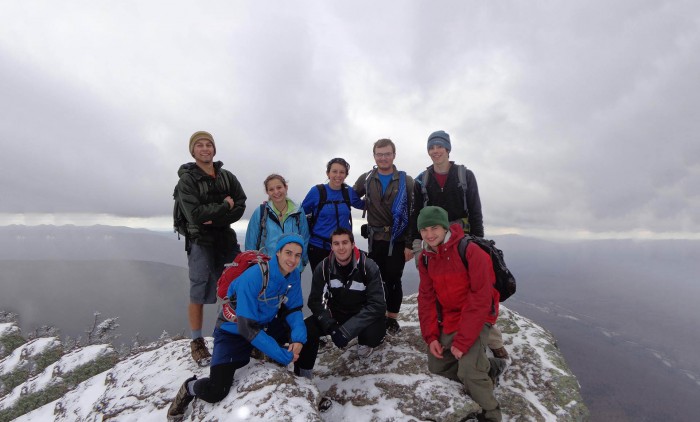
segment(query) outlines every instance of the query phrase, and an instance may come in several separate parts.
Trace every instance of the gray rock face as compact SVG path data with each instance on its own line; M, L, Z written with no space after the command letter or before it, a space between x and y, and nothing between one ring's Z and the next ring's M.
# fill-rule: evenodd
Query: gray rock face
M389 338L368 357L359 357L355 340L343 351L330 344L319 355L313 380L295 377L289 369L269 362L252 359L249 365L237 371L231 392L221 403L211 404L195 399L184 420L199 421L233 420L268 421L462 421L468 414L481 410L463 391L461 384L429 373L427 369L427 348L420 335L417 319L416 295L405 298L402 308L401 334ZM123 360L110 369L79 384L57 400L22 416L17 420L164 420L169 404L184 380L194 373L199 377L207 376L209 369L196 367L189 355L189 340L179 340ZM577 380L567 367L551 335L530 321L502 307L499 322L512 361L495 391L506 420L563 421L588 420L588 411L582 401ZM323 396L331 397L333 404L327 412L318 412L318 404Z
M334 406L323 416L325 420L351 419L381 421L390 420L461 421L469 414L481 409L463 391L461 384L429 373L427 369L427 347L421 337L418 323L416 294L405 298L402 307L401 333L397 336L390 336L366 359L358 359L353 343L343 352L332 346L318 358L316 383L324 396L329 396L341 406ZM502 377L495 391L506 420L569 421L588 420L588 411L582 400L578 382L568 368L551 335L540 327L502 306L498 324L503 332L505 344L511 355L511 364Z

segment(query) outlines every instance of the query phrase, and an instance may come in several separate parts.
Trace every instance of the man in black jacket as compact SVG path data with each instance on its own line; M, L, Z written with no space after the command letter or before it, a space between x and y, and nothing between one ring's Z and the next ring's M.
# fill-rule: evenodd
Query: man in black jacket
M201 366L207 366L211 358L202 334L203 316L203 304L216 304L216 283L222 272L225 264L231 262L240 251L236 234L230 225L241 218L245 209L246 196L236 177L230 172L222 168L223 162L212 160L216 153L216 148L212 135L204 131L198 131L191 136L189 144L190 152L196 162L182 165L178 171L180 179L176 188L176 199L187 221L186 249L188 254L188 260L190 284L190 302L188 308L188 317L192 335L191 350L193 359Z
M382 341L386 332L385 325L386 302L380 272L376 264L355 246L353 232L344 228L338 228L331 235L331 254L320 263L314 270L311 289L307 304L313 314L306 318L307 341L295 365L295 374L312 379L312 372L318 352L320 335L330 335L334 344L343 349L353 338L358 337L358 356L367 357Z

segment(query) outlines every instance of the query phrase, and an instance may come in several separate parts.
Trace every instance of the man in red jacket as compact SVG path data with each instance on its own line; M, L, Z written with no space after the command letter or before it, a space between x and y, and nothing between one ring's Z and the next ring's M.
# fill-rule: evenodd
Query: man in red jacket
M485 352L488 342L489 328L496 322L499 306L499 292L494 288L495 276L489 255L473 243L469 243L465 251L468 267L463 264L458 251L458 245L464 234L462 227L456 224L450 227L447 212L440 207L426 206L419 213L417 225L423 240L423 248L418 259L420 279L418 305L421 333L429 347L428 362L430 372L461 382L472 399L482 407L482 420L501 421L502 417L499 404L494 395L494 385L489 373L491 364Z

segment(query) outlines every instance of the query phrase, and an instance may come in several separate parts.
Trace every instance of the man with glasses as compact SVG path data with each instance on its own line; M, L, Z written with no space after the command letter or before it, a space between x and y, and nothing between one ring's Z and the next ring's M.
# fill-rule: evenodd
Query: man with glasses
M413 256L408 225L413 198L414 180L403 171L398 171L394 163L396 152L395 144L389 139L380 139L373 145L373 154L376 165L372 170L361 175L352 187L358 195L365 197L365 209L367 216L367 225L363 226L362 235L368 238L368 256L377 263L381 273L387 306L386 331L394 336L401 331L397 320L403 296L402 285L402 276L405 262L410 260Z

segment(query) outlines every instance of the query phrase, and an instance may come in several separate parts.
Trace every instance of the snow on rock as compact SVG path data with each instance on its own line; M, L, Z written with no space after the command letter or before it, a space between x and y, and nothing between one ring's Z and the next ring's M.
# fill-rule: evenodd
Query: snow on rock
M20 333L20 329L15 323L9 322L7 323L0 323L0 337L9 336L7 335L14 334L18 334Z
M61 341L56 337L47 337L45 338L38 338L30 341L22 345L0 361L0 377L4 376L21 367L28 364L29 360L37 357L40 355L45 353L50 350L61 349Z
M0 325L0 358L7 356L10 353L17 347L25 342L24 338L21 335L21 330L15 322L2 322Z
M427 372L427 348L420 335L417 319L416 295L404 299L400 334L389 338L367 358L358 358L354 341L343 351L331 346L323 349L315 368L315 377L312 381L294 376L289 368L253 359L249 365L237 371L231 393L221 402L214 405L195 399L184 416L186 421L386 421L458 421L480 408L464 392L460 384ZM208 375L208 369L196 367L190 356L189 340L179 340L122 361L109 370L81 383L59 399L17 419L21 421L72 421L76 420L165 421L168 406L185 379L194 374L201 378ZM551 335L540 327L502 306L499 322L512 362L495 391L506 420L569 421L586 420L589 414L581 399L578 382L566 365ZM321 414L316 408L322 396L329 396L334 402L329 411Z
M0 399L0 410L6 409L11 407L24 396L39 392L62 382L65 376L105 355L113 354L114 351L110 345L91 345L71 352L63 356L57 361L48 366L40 373L14 388L10 393Z

